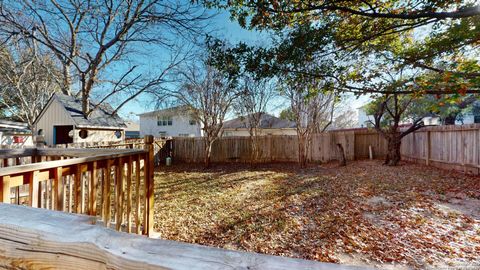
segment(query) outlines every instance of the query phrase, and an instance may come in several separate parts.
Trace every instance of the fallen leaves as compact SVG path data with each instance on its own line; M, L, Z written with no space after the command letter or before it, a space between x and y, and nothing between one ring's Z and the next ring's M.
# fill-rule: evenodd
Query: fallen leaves
M480 182L477 178L436 170L418 165L407 164L397 167L382 166L376 161L358 161L350 164L346 167L337 167L330 164L300 170L295 165L285 164L265 165L253 169L247 165L223 165L204 172L200 167L188 165L159 170L156 174L156 192L161 199L156 201L155 229L160 232L163 238L220 247L329 262L342 262L344 254L360 255L363 261L376 266L394 263L416 268L439 265L480 265L480 219L471 212L464 211L458 203L467 200L480 211Z

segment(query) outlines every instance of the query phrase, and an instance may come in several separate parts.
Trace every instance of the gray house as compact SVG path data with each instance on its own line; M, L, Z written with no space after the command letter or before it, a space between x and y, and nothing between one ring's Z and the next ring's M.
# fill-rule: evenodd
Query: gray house
M296 135L296 126L295 122L279 118L272 115L263 112L260 116L259 130L258 128L259 135ZM223 129L223 136L227 137L230 136L250 136L249 131L249 121L248 117L252 117L249 115L247 116L241 116L237 118L224 122Z
M113 109L107 105L100 106L92 112L87 119L82 111L82 101L74 97L58 93L52 96L47 104L34 122L36 133L43 136L47 145L94 142L105 142L120 141L124 140L126 125L123 119L116 114L112 115ZM92 110L95 105L90 103Z

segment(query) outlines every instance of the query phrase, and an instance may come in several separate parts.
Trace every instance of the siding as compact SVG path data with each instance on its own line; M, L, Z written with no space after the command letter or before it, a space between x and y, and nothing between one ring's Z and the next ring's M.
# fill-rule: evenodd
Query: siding
M45 140L48 145L53 145L53 126L58 125L74 125L73 120L69 116L64 107L55 99L53 99L51 104L46 110L39 120L36 125L36 129L37 131L41 129L43 130Z
M172 126L157 126L157 116L150 116L140 116L140 137L147 135L152 135L156 137L160 136L160 132L166 132L166 136L170 136L175 137L180 135L178 134L189 134L192 136L198 137L201 136L201 132L200 125L190 125L189 123L190 117L186 116L178 115L172 117ZM167 116L172 114L170 113L165 115ZM157 114L161 116L163 114Z

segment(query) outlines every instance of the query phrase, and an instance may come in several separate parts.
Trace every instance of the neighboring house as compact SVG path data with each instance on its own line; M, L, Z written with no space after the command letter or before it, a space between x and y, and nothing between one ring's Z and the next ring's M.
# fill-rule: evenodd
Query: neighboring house
M142 137L146 135L152 135L156 137L198 137L202 136L202 131L200 123L196 121L190 110L185 106L177 106L170 108L139 114L140 120L140 136Z
M125 131L125 138L128 139L135 139L140 138L140 125L137 123L133 121L127 121L125 123L127 127Z
M58 93L51 97L49 101L35 121L34 124L38 135L43 135L46 145L92 142L121 141L125 139L125 132L126 126L124 120L116 114L112 115L113 109L107 105L101 105L90 114L88 118L83 114L81 100L74 97ZM90 107L93 109L95 105L90 103Z
M358 108L357 107L358 113L358 127L361 128L367 127L371 127L373 126L372 124L374 121L373 115L368 115L365 110L366 105Z
M26 123L9 121L5 120L0 120L0 142L2 146L16 147L20 147L33 146L32 134Z
M260 120L259 131L259 135L296 135L296 124L292 121L281 119L270 114L262 113ZM223 136L250 136L249 129L249 122L247 118L248 116L240 116L240 117L224 122L223 129Z

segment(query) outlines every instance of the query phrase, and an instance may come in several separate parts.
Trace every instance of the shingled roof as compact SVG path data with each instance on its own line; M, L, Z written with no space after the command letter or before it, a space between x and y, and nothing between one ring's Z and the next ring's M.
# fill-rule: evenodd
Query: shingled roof
M106 104L102 104L90 114L88 118L83 114L82 109L82 104L81 100L75 97L67 95L61 93L57 93L52 96L50 101L44 109L45 111L49 105L53 100L57 100L65 109L69 114L76 126L81 127L104 127L125 128L126 126L125 122L118 114L112 115L114 110L110 105ZM95 106L95 104L90 103L90 107L92 110ZM41 117L42 113L38 116Z
M296 124L292 121L281 119L270 114L262 113L260 119L260 123L259 127L263 129L274 129L291 128L295 128ZM252 117L249 115L247 116L241 116L237 118L224 122L223 129L235 129L248 128L248 117Z

